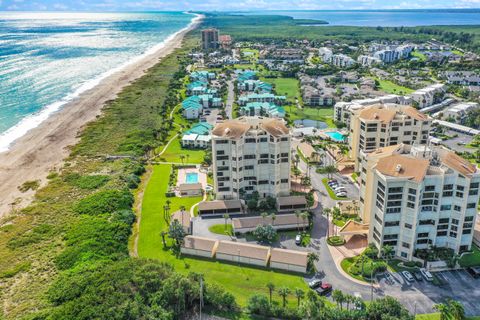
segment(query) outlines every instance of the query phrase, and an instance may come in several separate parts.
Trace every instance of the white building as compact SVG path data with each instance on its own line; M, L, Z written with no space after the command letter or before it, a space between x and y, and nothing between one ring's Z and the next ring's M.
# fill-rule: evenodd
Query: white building
M258 191L260 197L274 196L288 196L290 191L290 156L291 148L290 133L283 120L273 118L251 117L243 117L230 120L218 124L212 131L212 147L215 193L218 199L238 199L242 197L251 195L254 191Z
M371 66L381 64L384 62L380 59L372 56L365 55L361 55L357 58L357 62L363 66Z
M458 123L463 124L468 115L468 113L479 108L479 104L478 103L470 102L464 102L466 103L462 103L454 105L453 105L444 110L440 112L442 115L442 119L446 120L451 119L453 119L455 123Z
M335 104L334 109L334 120L346 124L348 128L351 113L355 110L362 109L368 106L378 104L382 104L391 103L396 104L407 105L411 104L412 100L410 97L400 96L392 94L371 99L354 100L350 102L339 102Z
M342 68L350 67L356 64L355 60L348 56L343 54L334 54L331 58L331 64L332 64L337 67Z
M369 153L379 148L403 143L409 145L427 143L432 122L431 118L410 106L397 105L393 104L386 104L384 105L374 105L360 110L354 111L350 122L350 126L349 145L351 158L355 160L355 168L358 170L361 160L361 152Z
M413 100L415 101L419 108L424 108L433 105L442 101L447 87L443 84L435 84L416 91L410 94Z
M396 255L410 261L417 249L427 249L433 246L451 248L457 253L471 248L479 198L480 171L477 167L448 149L437 147L400 145L388 147L368 154L364 154L360 179L360 213L364 218L364 222L370 222L369 241L380 248L386 245L394 246Z
M319 53L319 56L323 62L328 63L330 63L333 55L333 51L326 47L322 47L318 49Z

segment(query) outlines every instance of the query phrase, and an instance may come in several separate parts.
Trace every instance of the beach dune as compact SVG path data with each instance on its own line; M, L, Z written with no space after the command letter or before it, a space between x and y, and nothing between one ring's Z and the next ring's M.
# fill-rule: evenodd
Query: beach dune
M61 167L63 161L69 154L69 146L73 145L78 141L79 133L84 125L93 120L99 115L106 102L115 98L120 91L131 82L140 77L151 67L158 63L161 58L169 54L181 46L184 35L194 29L201 23L202 16L198 16L188 27L175 35L160 49L102 80L97 86L83 93L78 97L67 104L59 111L53 114L49 118L17 140L8 151L0 153L0 218L6 216L13 210L25 207L33 200L35 191L20 192L19 187L26 182L40 180L41 186L45 184L48 173Z

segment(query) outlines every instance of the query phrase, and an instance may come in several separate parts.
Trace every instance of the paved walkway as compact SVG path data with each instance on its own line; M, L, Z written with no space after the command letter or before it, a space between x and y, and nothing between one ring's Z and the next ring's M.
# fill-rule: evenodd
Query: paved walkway
M228 87L227 90L228 90L227 99L225 107L225 111L228 119L232 119L233 117L233 105L235 97L233 80L230 80L226 82Z

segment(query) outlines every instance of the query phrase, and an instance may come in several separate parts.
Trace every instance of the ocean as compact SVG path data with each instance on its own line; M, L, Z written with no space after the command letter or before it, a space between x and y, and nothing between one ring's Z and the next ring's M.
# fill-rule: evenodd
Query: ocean
M264 14L271 15L273 14L290 16L296 19L304 19L323 20L328 22L330 26L366 26L373 27L382 26L386 27L405 26L453 25L480 25L480 9L426 9L422 10L319 10L305 11L301 10L295 11L283 11L285 10L237 12L234 14Z
M0 12L0 152L5 151L13 141L27 132L81 93L96 85L103 78L136 59L159 48L165 40L189 25L195 15L180 12L130 13L34 13Z

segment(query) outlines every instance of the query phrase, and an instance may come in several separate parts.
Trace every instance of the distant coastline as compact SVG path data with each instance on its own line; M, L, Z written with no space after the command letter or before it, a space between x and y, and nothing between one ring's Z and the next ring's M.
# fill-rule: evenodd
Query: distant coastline
M10 204L22 198L22 202L17 204L17 208L26 206L32 199L35 192L31 190L25 193L19 192L18 187L25 182L39 180L43 186L49 171L56 169L69 154L68 147L74 145L78 140L78 133L87 123L96 119L106 102L114 99L123 88L143 75L151 67L157 64L159 60L181 46L184 36L190 31L197 28L203 18L203 15L195 14L195 16L187 27L173 34L164 41L141 56L116 69L103 76L70 101L57 106L45 114L37 115L44 121L38 121L37 126L28 130L12 144L8 150L0 153L0 194L4 195L0 200L0 218L10 211Z

